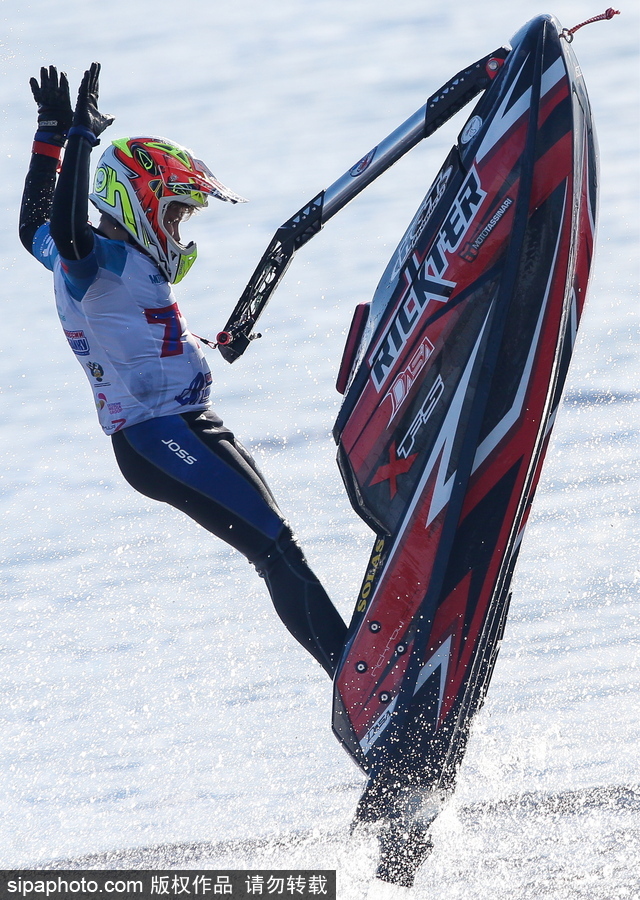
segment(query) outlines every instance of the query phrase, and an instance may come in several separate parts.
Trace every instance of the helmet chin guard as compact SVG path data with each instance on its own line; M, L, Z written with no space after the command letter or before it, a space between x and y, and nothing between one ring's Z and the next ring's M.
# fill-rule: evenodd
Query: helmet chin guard
M166 229L165 218L169 204L176 203L196 209L207 207L209 197L233 203L247 202L216 179L205 164L180 145L159 137L135 137L115 140L99 159L94 179L94 188L89 198L96 207L119 223L141 248L152 257L169 282L176 283L182 280L193 264L197 255L196 245L192 242L185 246Z

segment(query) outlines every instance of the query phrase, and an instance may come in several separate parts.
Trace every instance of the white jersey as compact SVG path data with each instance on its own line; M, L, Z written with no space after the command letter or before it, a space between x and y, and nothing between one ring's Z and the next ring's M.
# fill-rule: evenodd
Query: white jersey
M55 247L47 223L40 228L34 240L34 256L53 272L57 310L67 340L91 384L101 426L107 434L149 419L209 408L211 373L201 350L179 309L170 286L153 261L133 245L95 235L94 251L81 261L62 260Z

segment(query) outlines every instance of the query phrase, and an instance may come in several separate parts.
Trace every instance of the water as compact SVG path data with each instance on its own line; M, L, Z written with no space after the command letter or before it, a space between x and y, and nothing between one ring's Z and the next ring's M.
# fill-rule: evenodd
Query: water
M347 832L363 779L330 733L330 684L281 627L252 568L179 514L136 495L122 480L92 409L89 388L57 325L49 276L20 247L14 226L36 117L27 82L43 63L65 68L75 86L90 60L103 63L102 108L117 115L112 137L143 132L168 135L194 149L222 180L252 202L236 209L221 204L189 223L202 257L177 293L194 331L211 337L224 322L275 228L422 104L427 95L456 71L508 40L521 23L545 10L526 0L447 4L351 0L209 2L182 9L166 2L15 2L2 6L2 257L4 339L0 347L0 507L3 515L0 644L0 866L336 867L341 898L401 896L403 890L372 882L376 846ZM436 824L436 851L417 876L416 898L630 898L640 893L638 645L640 441L638 299L638 9L625 3L620 18L579 31L574 45L590 91L602 154L601 214L596 266L576 353L515 580L511 615L487 702L476 722L454 799ZM372 537L348 506L336 467L330 431L340 403L333 385L353 304L370 298L383 267L463 121L459 116L372 186L299 253L260 325L265 336L232 368L211 353L217 409L257 456L310 559L345 617L349 617ZM568 27L602 10L567 0L552 10Z

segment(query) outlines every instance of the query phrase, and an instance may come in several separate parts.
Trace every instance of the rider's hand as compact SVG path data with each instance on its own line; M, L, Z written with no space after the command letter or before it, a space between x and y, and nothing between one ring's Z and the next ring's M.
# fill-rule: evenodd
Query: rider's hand
M55 66L41 67L40 82L35 78L30 78L30 84L33 95L38 107L38 134L40 139L59 146L64 146L68 131L72 123L73 113L70 102L68 81L64 72L59 75Z
M114 120L113 116L100 113L98 109L99 77L101 67L99 63L92 63L89 70L85 71L79 90L73 121L73 128L86 131L86 136L93 135L94 143L98 143L98 137Z

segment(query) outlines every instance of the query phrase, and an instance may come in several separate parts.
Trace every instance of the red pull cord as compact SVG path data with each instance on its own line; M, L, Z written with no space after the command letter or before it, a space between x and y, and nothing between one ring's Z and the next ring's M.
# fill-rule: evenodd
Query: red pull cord
M608 8L604 13L586 20L583 22L570 29L563 29L560 36L566 39L568 43L572 43L575 32L584 26L598 21L607 20L620 13L620 11L613 8Z

